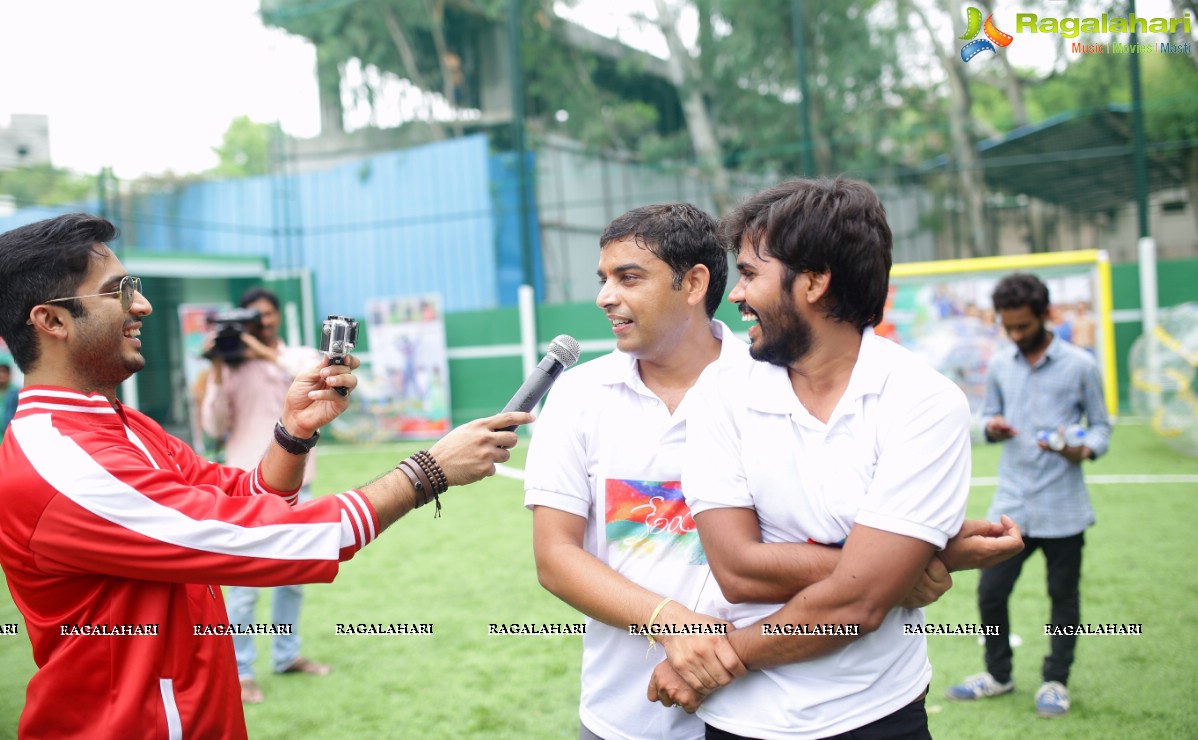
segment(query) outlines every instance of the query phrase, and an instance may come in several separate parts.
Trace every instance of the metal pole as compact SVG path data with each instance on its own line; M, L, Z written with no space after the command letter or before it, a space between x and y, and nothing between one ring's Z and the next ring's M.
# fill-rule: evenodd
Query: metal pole
M806 62L806 49L802 0L791 0L792 22L796 60L796 66L800 96L799 107L802 138L801 161L804 175L813 176L817 173L814 162L809 106L808 77Z
M110 172L109 167L102 167L99 173L97 184L99 217L106 219L111 220L108 207L108 183Z
M523 377L528 377L537 365L538 359L538 348L535 292L531 285L521 285L518 291L518 308L520 327L521 352ZM536 422L527 429L530 434ZM539 414L540 404L534 412Z
M1158 321L1158 301L1157 260L1155 243L1150 234L1146 154L1141 83L1138 53L1133 53L1129 56L1132 103L1133 159L1135 185L1138 215L1139 237L1137 245L1142 323L1142 335L1148 338L1146 360L1149 383L1155 388L1161 387L1160 362L1155 337ZM1131 29L1130 43L1134 49L1138 44L1138 32L1134 23ZM1151 404L1154 410L1160 405L1159 392L1153 392ZM1134 16L1136 9L1135 0L1129 0L1129 14Z
M538 347L535 294L531 286L525 285L518 289L518 311L520 327L520 340L523 376L527 377L537 365L538 359L537 353Z
M1138 212L1139 234L1140 238L1149 237L1149 222L1147 180L1147 170L1140 70L1138 53L1128 54L1130 65L1130 77L1132 101L1133 156L1135 184ZM1134 24L1131 30L1130 43L1134 49L1138 44L1138 32ZM1129 0L1130 15L1134 17L1136 10L1136 0Z
M516 157L516 166L518 181L517 210L518 232L522 256L523 283L530 286L534 284L533 266L528 224L528 177L526 157L524 90L521 47L521 0L509 0L508 23L508 35L512 117L511 131L513 140L512 147Z

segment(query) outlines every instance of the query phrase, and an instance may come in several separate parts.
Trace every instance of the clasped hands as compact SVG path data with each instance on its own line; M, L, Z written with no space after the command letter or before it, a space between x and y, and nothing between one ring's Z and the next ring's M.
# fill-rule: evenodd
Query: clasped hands
M676 635L657 638L666 649L667 658L654 669L646 694L650 701L660 701L665 707L677 706L692 714L711 692L745 674L747 670L732 647L726 635ZM696 613L692 622L700 623L723 624L729 631L732 625Z
M689 635L669 637L662 641L668 657L654 669L647 691L648 700L661 702L665 707L677 706L692 714L713 691L744 675L747 671L725 635ZM916 584L899 605L908 608L920 608L936 601L952 587L951 571L991 567L1016 555L1024 546L1020 529L1010 517L1003 515L998 523L981 520L967 520L956 536L949 540L944 550L932 557ZM694 621L722 623L696 613Z

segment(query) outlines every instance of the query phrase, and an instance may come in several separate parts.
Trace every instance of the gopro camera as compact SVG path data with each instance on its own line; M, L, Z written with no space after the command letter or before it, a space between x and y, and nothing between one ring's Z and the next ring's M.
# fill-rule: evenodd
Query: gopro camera
M358 327L358 323L354 318L338 315L329 315L323 323L319 350L329 358L330 364L345 364L346 358L355 347ZM347 395L348 391L341 386L334 389L341 395Z

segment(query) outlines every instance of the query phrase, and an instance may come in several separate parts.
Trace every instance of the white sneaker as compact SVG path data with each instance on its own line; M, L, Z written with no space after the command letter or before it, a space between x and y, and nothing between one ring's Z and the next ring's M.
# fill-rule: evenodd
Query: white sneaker
M1067 688L1061 683L1054 681L1050 681L1042 684L1036 693L1035 698L1036 715L1051 718L1062 716L1067 713L1070 707L1070 697Z
M951 687L944 692L947 699L959 701L970 701L997 696L1010 693L1015 689L1013 679L1005 683L1001 683L995 680L992 675L986 672L966 677L962 683Z

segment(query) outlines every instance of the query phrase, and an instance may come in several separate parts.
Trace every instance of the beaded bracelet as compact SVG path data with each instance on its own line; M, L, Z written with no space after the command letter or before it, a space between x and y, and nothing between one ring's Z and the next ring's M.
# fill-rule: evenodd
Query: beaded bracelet
M434 494L445 493L448 489L448 483L444 472L431 454L431 453L425 450L419 450L413 457L429 476L434 486Z
M402 470L409 479L415 490L415 509L427 504L431 500L436 502L436 510L434 518L440 517L441 511L441 503L438 495L448 490L448 483L446 475L431 454L425 450L421 450L396 465L397 469Z

